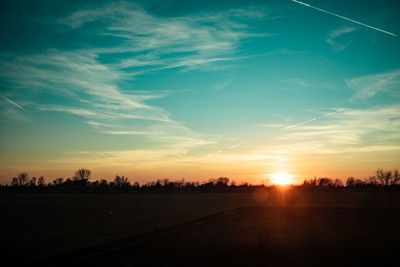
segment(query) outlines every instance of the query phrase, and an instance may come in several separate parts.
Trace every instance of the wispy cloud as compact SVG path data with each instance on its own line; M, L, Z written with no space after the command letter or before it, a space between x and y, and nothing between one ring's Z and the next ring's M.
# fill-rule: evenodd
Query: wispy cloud
M166 97L168 93L134 90L130 88L121 88L121 84L128 81L132 84L132 77L150 72L176 68L190 69L225 62L237 60L232 54L238 49L241 39L268 35L255 32L246 24L248 20L259 19L265 16L264 10L259 8L235 9L226 11L180 17L163 17L152 15L138 5L124 1L81 9L57 21L73 30L78 30L88 22L97 21L99 26L93 30L84 30L83 33L88 35L107 36L115 41L107 46L96 46L79 50L63 51L51 49L43 53L31 54L27 56L2 56L0 75L11 81L16 91L32 94L39 94L45 92L73 100L72 106L48 104L44 103L36 107L42 111L50 111L65 112L89 118L106 119L138 119L174 123L166 110L147 104L150 99ZM106 55L113 60L104 63L99 59Z
M265 16L263 8L234 9L226 11L178 17L166 17L154 16L136 4L121 1L112 4L80 10L58 21L76 30L91 21L101 21L105 27L98 30L96 34L113 37L118 45L94 49L98 54L119 53L135 53L117 64L121 67L127 69L142 69L135 74L146 73L147 69L156 70L183 67L194 68L213 63L233 59L229 57L220 57L236 51L242 39L265 36L269 34L254 32L248 26L246 20L259 19Z
M372 97L380 93L384 93L391 96L395 95L399 96L398 86L400 85L400 69L392 70L380 73L367 75L355 78L349 79L345 81L348 87L354 90L354 99L367 99Z
M217 90L221 90L225 88L230 85L233 81L233 78L229 79L223 82L219 83L218 83L213 87Z
M282 81L292 83L300 87L308 87L312 86L308 82L303 79L299 78L289 78Z
M311 159L319 164L340 164L342 169L347 164L365 164L365 162L374 162L372 170L381 164L396 164L396 156L400 151L399 141L400 137L400 106L392 101L385 105L381 104L377 105L372 104L367 107L344 107L325 110L313 111L314 115L309 119L292 124L281 123L269 124L258 126L271 128L274 133L273 137L263 145L258 145L258 154L267 155L284 155L288 159L299 162L306 158L309 162ZM354 90L353 102L357 100L369 98L384 93L390 96L392 100L400 97L396 90L400 81L400 73L397 69L381 73L368 75L346 80L347 85ZM316 168L316 163L309 166ZM296 164L291 167L296 168Z
M147 135L151 134L151 132L135 131L105 131L104 133L110 134L113 135Z
M265 123L263 124L258 124L257 126L261 127L270 128L282 128L287 127L287 125L280 123Z
M257 144L257 151L245 153L249 153L272 156L270 155L285 155L286 158L297 161L303 161L304 157L309 160L313 159L322 163L327 161L332 162L338 161L346 159L350 162L361 161L369 157L374 153L375 162L383 161L392 163L396 161L392 154L400 152L399 139L400 141L400 106L396 104L382 106L372 106L368 108L339 108L322 111L314 111L316 114L314 118L294 124L267 124L258 126L271 128L268 131L273 131L273 135L266 138L263 145ZM248 148L253 147L256 140L251 140L249 144ZM379 153L379 160L375 157Z
M135 80L137 76L151 74L165 70L175 70L190 71L197 69L210 70L229 67L229 63L254 56L251 52L241 48L241 40L269 36L269 34L256 32L248 23L266 16L263 8L236 9L177 17L165 17L151 14L138 5L123 1L104 5L93 5L75 12L58 20L56 28L62 25L64 30L87 36L88 44L80 49L50 49L28 54L0 54L0 76L10 84L10 95L20 95L30 99L41 99L40 103L31 103L29 107L39 113L60 112L77 116L96 133L131 139L133 144L145 141L147 147L134 149L128 144L125 150L115 151L91 152L90 157L86 154L69 155L68 161L71 166L84 159L88 165L102 166L106 165L131 166L140 163L139 168L153 168L165 166L178 166L186 160L195 164L205 156L201 151L202 147L215 145L216 137L191 130L185 123L174 120L166 109L153 104L152 100L168 97L174 90L145 90L137 87ZM105 38L107 42L90 42ZM41 95L51 95L51 98L41 98ZM53 160L61 162L65 163L65 158ZM96 22L87 27L88 22Z
M376 144L384 145L379 148L380 151L384 147L390 150L394 147L398 147L396 141L396 136L393 140L393 134L397 133L400 129L400 106L396 105L392 105L387 107L381 107L379 106L367 109L350 109L352 108L341 109L340 112L328 112L318 118L318 120L308 121L310 125L302 124L297 124L296 127L286 128L281 137L284 140L289 140L293 142L299 142L303 144L318 144L316 153L327 151L330 153L349 153L353 148L354 152L371 151L372 147L378 147ZM310 145L310 148L314 147Z
M357 28L348 27L344 27L335 30L331 32L326 40L327 43L332 46L333 50L336 51L340 51L344 49L350 45L352 41L348 41L345 43L340 43L338 42L340 41L336 40L342 36L355 31L356 29Z

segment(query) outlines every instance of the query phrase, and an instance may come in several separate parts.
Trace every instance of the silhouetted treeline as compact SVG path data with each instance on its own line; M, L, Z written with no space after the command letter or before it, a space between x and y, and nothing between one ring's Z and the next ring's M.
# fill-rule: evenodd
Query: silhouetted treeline
M128 178L124 176L117 176L111 181L104 179L94 181L90 181L91 177L91 171L87 169L78 169L73 177L65 179L63 178L57 178L50 182L46 182L44 177L32 177L26 172L21 173L11 179L10 185L0 185L0 192L122 192L208 192L252 192L266 190L277 187L274 185L253 185L246 183L238 185L233 181L226 177L222 177L215 179L211 179L206 182L185 182L185 179L174 181L167 179L158 180L141 184L137 182L130 182ZM292 189L304 191L338 191L342 190L363 191L372 191L386 189L392 191L400 191L400 175L397 170L391 171L385 171L382 169L377 169L375 175L363 180L350 177L344 182L340 179L320 178L306 179L301 185L290 185Z

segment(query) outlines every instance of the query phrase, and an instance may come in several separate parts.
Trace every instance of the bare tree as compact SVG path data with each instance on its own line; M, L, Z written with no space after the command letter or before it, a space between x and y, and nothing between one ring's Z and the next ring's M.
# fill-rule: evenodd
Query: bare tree
M122 178L118 175L116 175L115 179L114 177L114 182L116 186L120 187L122 184Z
M54 180L53 183L55 185L61 185L64 179L62 178L58 178Z
M35 187L36 186L37 178L36 177L32 177L29 182L29 185Z
M45 184L45 180L43 176L41 176L38 178L37 185L40 186L44 186Z
M342 187L343 185L343 184L342 180L337 178L337 179L334 180L333 185L336 187Z
M80 169L75 172L75 176L73 178L74 181L82 181L87 182L91 177L91 171L88 169L83 168L81 169Z
M393 171L393 172L389 170L390 171L385 171L382 169L378 169L376 172L376 178L379 183L384 186L389 186L397 184L400 180L400 176L398 170Z
M374 186L379 185L379 182L375 176L370 176L367 181L368 183L369 184Z
M19 186L24 186L28 184L29 180L29 174L25 172L21 173L20 172L17 176L17 178Z
M346 181L346 186L349 187L354 187L356 185L356 181L354 177L348 177L348 179Z
M19 184L17 177L13 177L11 182L11 186L18 186Z
M227 186L229 182L229 178L225 177L221 177L217 179L217 184L220 185Z
M118 175L117 175L114 180L115 185L122 191L124 189L129 185L128 178L123 176L122 177Z
M166 178L162 180L164 181L162 182L163 184L163 186L169 186L170 184L170 183L169 179Z
M332 179L328 178L318 178L318 186L323 187L329 187L333 185L333 183Z

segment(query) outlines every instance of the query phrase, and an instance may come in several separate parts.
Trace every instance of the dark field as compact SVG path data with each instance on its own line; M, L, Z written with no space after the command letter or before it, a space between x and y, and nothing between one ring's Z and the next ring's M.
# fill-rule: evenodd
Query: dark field
M2 258L20 264L29 263L42 264L41 260L50 258L49 265L56 266L75 258L74 264L105 266L125 266L160 265L171 266L179 264L196 265L245 265L256 266L268 264L273 266L292 265L311 266L336 265L362 266L367 265L400 265L397 255L400 248L399 195L394 195L394 208L390 209L385 194L376 193L334 192L307 193L277 191L265 193L164 194L0 194L0 226L2 230L1 247ZM167 227L239 207L247 207L204 220L165 229ZM132 238L117 243L119 248L114 250L115 244L104 245L99 255L94 256L97 250L81 251L116 240L123 240L128 237ZM144 236L133 236L141 233L149 233ZM82 256L89 256L82 262Z
M246 208L207 222L186 227L166 234L154 235L153 237L89 259L79 261L80 266L180 266L186 265L193 266L389 266L399 266L400 262L398 256L400 231L398 227L399 216L392 214L386 210L350 208Z

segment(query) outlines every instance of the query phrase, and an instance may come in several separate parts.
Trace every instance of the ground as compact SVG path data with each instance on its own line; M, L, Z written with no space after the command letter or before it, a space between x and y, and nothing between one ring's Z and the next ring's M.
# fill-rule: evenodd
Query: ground
M227 266L399 266L400 261L398 257L400 230L397 226L399 222L398 210L353 208L259 208L245 208L206 222L185 227L163 234L155 234L150 238L133 242L116 250L107 251L103 254L79 260L81 266Z
M170 265L177 262L204 265L253 264L288 265L342 263L341 258L348 263L375 263L383 258L389 263L400 247L397 243L399 236L398 195L394 198L395 208L390 209L384 194L340 192L302 193L281 190L273 192L234 194L227 193L205 194L197 193L173 194L0 194L0 226L2 230L1 250L3 259L19 264L36 263L49 259L56 265L79 258L75 264L120 266L145 265ZM212 218L201 219L212 214L217 214ZM100 253L93 253L100 246ZM241 208L230 212L225 212L236 208ZM119 247L114 249L116 243Z

